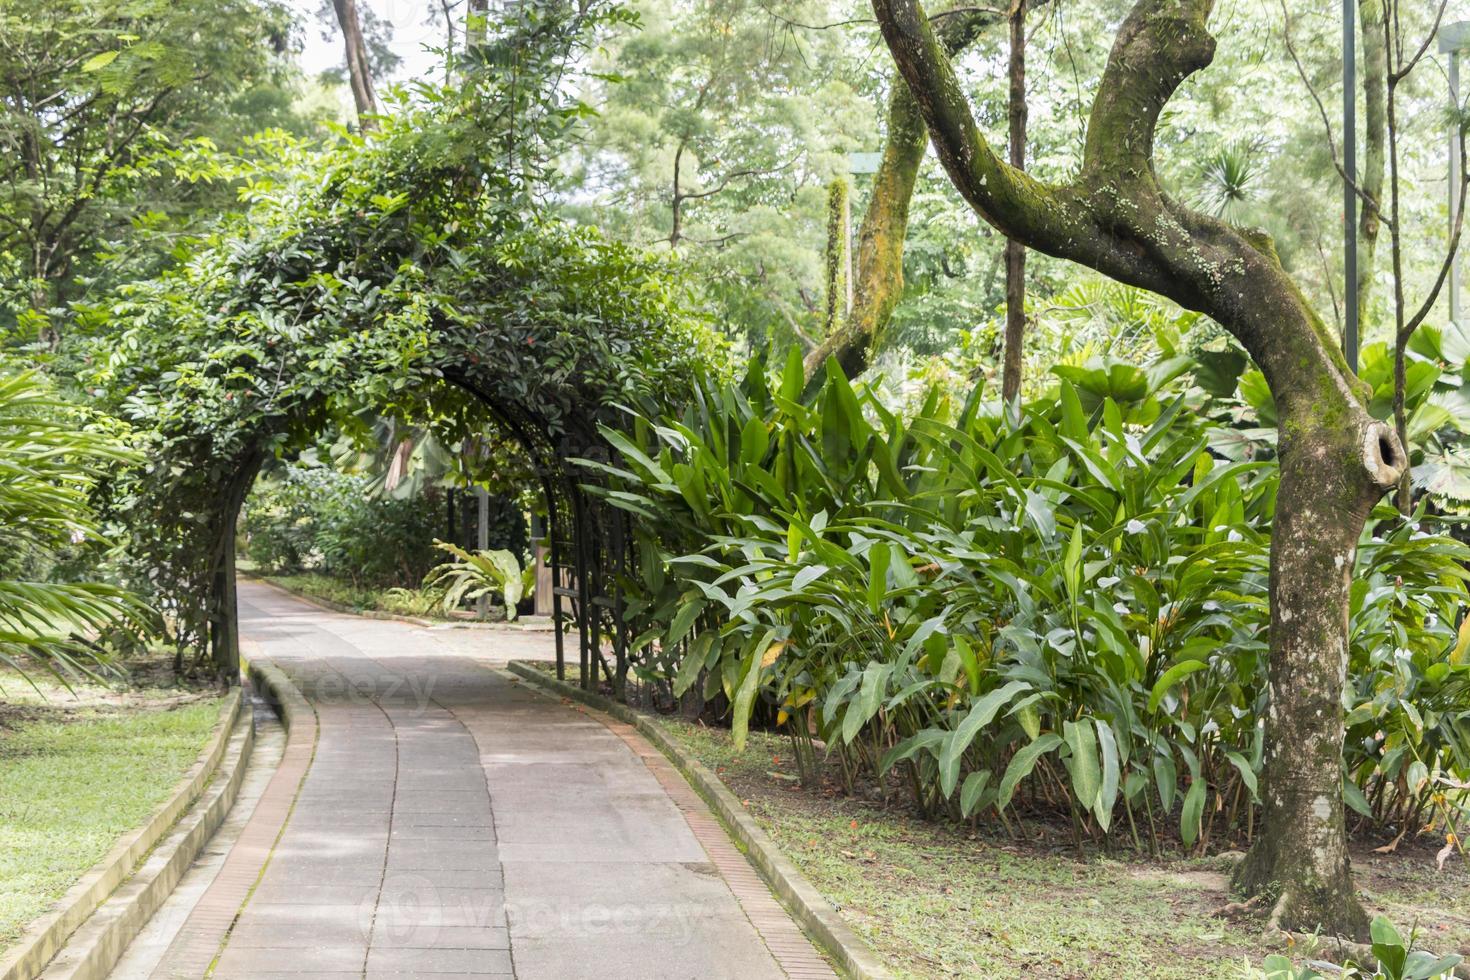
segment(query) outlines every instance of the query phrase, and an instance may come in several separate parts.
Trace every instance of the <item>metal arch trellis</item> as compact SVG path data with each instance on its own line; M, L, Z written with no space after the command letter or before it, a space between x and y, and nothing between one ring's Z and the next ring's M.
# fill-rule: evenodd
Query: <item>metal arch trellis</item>
M620 579L625 570L631 533L626 515L586 493L582 485L594 478L592 472L576 466L574 459L607 451L598 438L564 426L555 427L561 438L552 439L553 428L546 418L521 405L496 398L464 374L446 372L446 379L474 396L526 449L540 480L547 507L548 561L552 586L551 600L557 676L566 679L565 623L569 620L577 625L579 681L582 688L595 691L604 679L611 683L616 696L623 697L628 669L628 628ZM609 664L604 652L604 641L611 645L614 661Z

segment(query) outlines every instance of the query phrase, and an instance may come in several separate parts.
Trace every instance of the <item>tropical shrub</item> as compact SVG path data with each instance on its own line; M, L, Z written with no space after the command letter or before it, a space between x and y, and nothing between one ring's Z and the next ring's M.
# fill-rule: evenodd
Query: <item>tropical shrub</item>
M426 495L401 499L372 494L369 477L343 473L326 466L288 465L281 472L259 479L241 514L240 524L245 556L268 570L290 573L311 568L348 581L355 587L407 586L417 584L440 559L431 542L442 524L442 504Z
M1191 364L1180 358L1143 367L1107 360L1067 369L1050 392L1009 416L932 391L913 418L902 419L831 366L816 399L802 404L800 363L793 358L775 386L756 363L740 387L708 383L680 418L638 416L629 435L605 431L622 455L616 464L591 463L609 478L608 500L643 519L629 610L647 621L636 644L643 679L728 700L737 743L754 715L784 726L805 766L820 738L850 774L867 773L886 794L903 785L924 810L960 818L1041 809L1069 813L1079 834L1127 833L1138 847L1172 824L1187 848L1251 830L1263 749L1261 723L1265 706L1268 545L1277 474L1269 460L1223 458L1204 393L1178 381ZM1470 669L1453 627L1465 598L1467 547L1434 531L1427 516L1405 526L1386 508L1366 532L1353 592L1348 799L1365 820L1400 826L1440 798L1445 822L1463 818L1464 795L1446 794L1435 773L1463 782L1470 771Z
M10 371L0 366L0 663L24 670L23 656L56 672L89 671L106 660L99 638L113 629L135 630L147 626L147 610L130 594L108 583L55 580L58 562L85 548L106 545L89 503L89 495L104 478L108 468L135 460L120 438L92 425L84 412L60 399L36 373Z
M451 555L452 560L433 569L424 580L424 589L442 593L441 606L448 613L461 605L493 594L499 596L504 604L507 621L516 619L518 602L534 590L535 567L522 568L520 561L512 552L503 549L467 551L451 543L435 540L435 547Z
M1437 980L1454 976L1454 970L1464 959L1458 954L1438 955L1416 947L1416 937L1412 933L1407 939L1385 918L1379 915L1371 924L1370 962L1360 962L1352 957L1340 968L1332 964L1310 962L1298 969L1287 956L1273 955L1266 958L1263 970L1247 972L1253 980L1323 980L1326 975L1352 980Z

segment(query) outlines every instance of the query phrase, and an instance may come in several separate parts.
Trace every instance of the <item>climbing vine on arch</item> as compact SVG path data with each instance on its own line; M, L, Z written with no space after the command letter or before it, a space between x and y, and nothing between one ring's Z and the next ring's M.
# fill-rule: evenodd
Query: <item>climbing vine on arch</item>
M569 113L554 79L507 78L505 64L490 58L460 86L404 99L367 138L348 134L322 149L274 133L258 143L258 161L210 161L223 178L239 180L244 209L189 246L178 266L86 312L107 339L92 352L87 383L93 394L131 422L147 461L108 487L108 512L127 534L134 579L158 597L180 647L209 652L225 673L232 663L233 518L263 459L299 450L335 418L368 404L408 414L448 383L472 392L548 456L583 456L600 452L596 423L614 421L621 403L679 400L693 376L721 362L721 347L691 306L676 271L664 262L553 217L538 200L538 178ZM554 30L536 22L523 28L519 58L539 44L567 53L589 29L581 22ZM504 154L505 90L514 83L520 119L536 119L511 165ZM524 94L533 80L544 85L538 97ZM527 113L527 99L541 101L539 113Z

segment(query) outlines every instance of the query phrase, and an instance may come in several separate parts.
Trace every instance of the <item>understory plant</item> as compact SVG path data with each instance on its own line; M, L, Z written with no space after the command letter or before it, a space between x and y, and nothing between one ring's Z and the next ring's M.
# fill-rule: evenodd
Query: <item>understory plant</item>
M136 460L119 437L95 426L82 410L66 402L36 373L9 371L0 363L0 664L24 670L38 664L61 677L91 672L106 661L106 636L116 629L131 634L147 628L150 618L146 607L127 591L104 582L67 580L57 572L60 561L89 546L93 560L105 542L88 497L112 467Z
M1178 358L1143 366L1103 360L1064 370L1046 395L1003 411L973 395L962 404L934 390L910 418L899 417L832 364L816 397L802 401L800 363L793 357L775 383L757 363L740 385L709 383L680 417L636 416L628 434L604 430L622 458L599 464L608 500L638 517L638 553L625 586L631 613L646 623L634 646L643 678L727 704L737 745L754 719L786 731L808 779L819 741L837 757L849 783L868 778L886 798L904 792L927 813L996 821L1014 832L1033 813L1062 815L1078 840L1122 838L1150 850L1169 832L1191 850L1254 833L1266 702L1268 547L1278 476L1266 443L1227 459L1207 395L1181 380L1191 364ZM1365 824L1413 831L1430 819L1449 836L1466 821L1464 783L1470 772L1470 668L1458 630L1470 551L1421 512L1409 523L1385 506L1364 532L1352 593L1345 777L1348 804Z
M1371 945L1368 956L1348 958L1342 967L1319 961L1310 961L1298 968L1289 957L1278 954L1267 957L1261 970L1249 970L1246 975L1252 980L1323 980L1327 976L1339 977L1345 980L1437 980L1454 976L1454 970L1464 959L1458 954L1438 955L1417 947L1417 936L1413 933L1406 939L1389 920L1379 915L1371 924Z
M424 591L436 591L441 594L440 605L445 612L450 612L465 602L471 602L493 594L502 598L506 612L506 620L516 619L518 603L534 591L535 567L529 566L523 570L520 562L512 552L502 549L490 549L471 552L453 544L435 539L434 546L451 555L451 560L434 568L424 579Z

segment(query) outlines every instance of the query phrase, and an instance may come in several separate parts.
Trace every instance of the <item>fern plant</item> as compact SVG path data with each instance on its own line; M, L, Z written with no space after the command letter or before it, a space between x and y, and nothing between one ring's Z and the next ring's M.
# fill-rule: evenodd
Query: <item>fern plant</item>
M436 567L424 579L424 591L442 590L442 608L447 612L456 608L463 602L476 600L487 595L498 594L504 602L507 620L515 620L517 613L517 603L534 591L534 566L523 569L515 555L508 550L498 549L470 552L454 544L435 539L435 547L450 554L454 560Z

